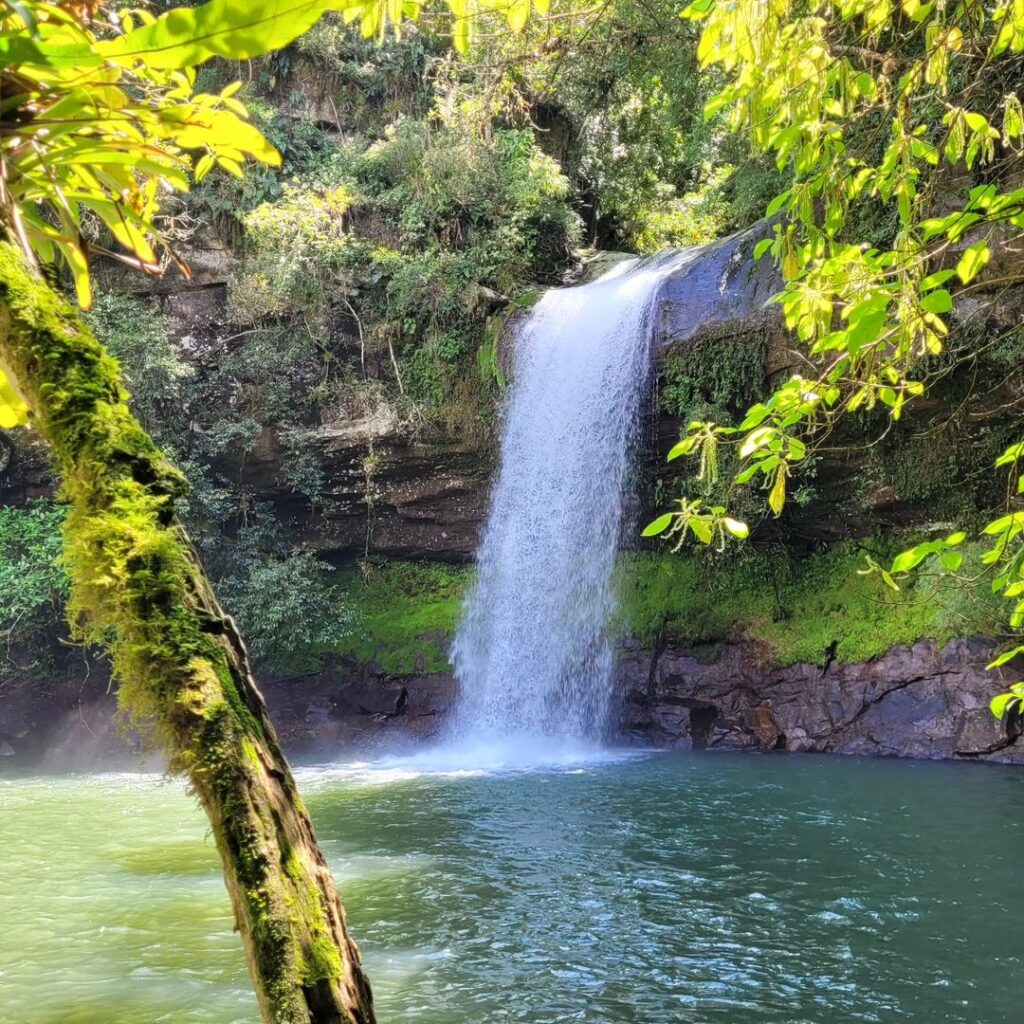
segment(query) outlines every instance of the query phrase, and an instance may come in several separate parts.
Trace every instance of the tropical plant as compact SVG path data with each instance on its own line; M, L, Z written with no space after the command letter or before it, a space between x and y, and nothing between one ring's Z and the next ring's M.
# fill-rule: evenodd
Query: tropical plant
M767 399L752 406L737 427L695 421L669 456L699 455L706 470L717 445L733 445L742 463L735 482L763 484L772 514L781 515L794 477L847 414L879 407L895 421L948 367L948 341L961 301L1024 280L1012 254L1024 228L1024 192L1015 173L1024 141L1024 115L1018 93L1024 56L1024 6L1009 1L944 3L847 0L835 6L814 0L785 0L767 5L755 0L694 0L682 15L704 25L697 53L704 66L720 68L725 84L706 106L708 116L726 112L732 125L787 172L791 183L766 209L776 220L772 236L755 247L755 257L774 256L786 284L777 297L786 325L806 348L808 369L787 379ZM1012 506L982 531L993 542L980 560L995 569L992 587L1013 602L1011 626L1024 625L1024 514ZM925 561L958 572L964 533L958 532L901 554L883 574L889 586ZM1014 475L1012 493L1024 490L1019 468L1024 443L1010 446L996 463ZM997 714L1020 702L1022 687L992 702ZM1002 665L1024 649L1016 647L992 663Z
M246 158L273 164L278 153L247 120L234 84L213 95L196 91L194 68L213 57L250 58L287 44L328 10L341 10L372 36L392 20L418 13L419 3L390 4L371 0L219 0L154 16L145 10L122 11L101 1L5 0L0 8L0 219L6 238L0 251L0 427L14 426L30 416L52 448L68 504L64 559L71 579L70 617L80 637L109 647L122 706L139 720L152 722L174 769L185 773L209 817L263 1017L274 1024L373 1021L372 999L329 872L249 668L246 651L233 622L222 610L173 509L187 486L131 412L118 368L73 308L39 271L69 270L80 306L92 304L89 256L98 252L154 274L169 260L188 270L161 237L158 219L163 198L218 166L238 175ZM459 0L453 6L455 39L465 47L475 6ZM517 25L525 16L518 2L509 10Z
M65 510L55 502L40 499L23 506L0 506L0 588L5 596L0 615L0 639L7 648L26 645L37 651L46 650L54 621L67 595L67 580L61 561L61 536Z

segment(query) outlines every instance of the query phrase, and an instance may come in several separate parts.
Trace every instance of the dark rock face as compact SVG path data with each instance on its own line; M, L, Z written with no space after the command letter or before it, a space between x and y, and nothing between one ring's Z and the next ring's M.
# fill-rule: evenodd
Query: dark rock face
M387 408L365 418L290 432L286 447L277 436L267 436L232 475L264 500L271 501L284 520L298 525L303 545L335 560L358 557L367 552L408 559L428 558L460 562L472 558L487 510L491 465L490 454L449 439L410 438L410 431ZM290 447L312 455L326 480L317 509L311 510L305 497L289 488L280 469Z
M955 640L940 651L931 641L891 649L884 657L863 664L797 665L779 669L760 667L756 650L741 644L687 650L669 647L658 652L624 651L616 666L617 705L612 724L612 741L682 749L785 751L1024 763L1024 738L1019 717L998 722L987 709L991 696L1012 679L985 670L992 649L989 641ZM268 681L262 686L271 714L289 755L300 760L324 760L408 751L439 740L458 690L450 672L389 678L371 666L343 661L313 675ZM88 675L54 681L49 689L29 685L0 689L0 771L41 766L50 769L138 766L146 761L140 738L116 726L114 702L103 671L94 666Z
M438 740L446 716L455 701L456 685L450 672L394 678L377 673L370 667L350 663L334 666L314 677L270 682L263 689L273 719L288 752L301 759L322 757L332 759L351 754L394 753Z
M273 505L284 521L296 528L303 545L338 563L367 553L396 558L426 558L464 562L473 557L487 510L495 460L494 441L451 436L403 422L386 403L376 408L337 415L333 421L262 432L255 449L217 466L225 479ZM771 224L765 222L697 250L662 282L658 309L658 377L676 354L694 346L707 346L713 362L716 350L763 343L765 383L774 374L792 372L797 359L776 307L764 305L782 284L772 260L751 258L756 244L770 233ZM782 543L811 544L865 535L894 525L913 526L936 519L936 485L915 453L903 460L925 481L906 482L900 469L893 484L872 460L895 464L879 447L866 451L863 436L837 436L836 452L819 457L811 503L762 531ZM194 276L186 283L174 272L138 293L172 313L185 350L198 359L216 359L204 350L223 334L239 334L227 321L226 289L231 270L231 253L213 239L189 251ZM0 501L16 504L53 488L45 457L23 432L0 433ZM661 409L652 411L640 460L645 475L654 481L672 473L664 458L685 428L684 422ZM942 427L952 450L970 452L995 443L993 418L974 406L962 425ZM310 458L327 483L315 507L289 483L288 462L297 451ZM140 287L138 276L108 268L109 284ZM610 254L581 269L581 280L599 273L618 257ZM1017 400L999 392L989 402L1004 419ZM508 371L514 331L506 331L500 359ZM928 423L929 409L919 406L915 423ZM988 467L994 458L985 449L978 461Z
M105 670L77 655L62 667L62 671L37 675L31 672L10 672L0 688L0 772L30 770L41 767L55 771L79 769L138 770L160 760L147 754L139 737L120 725L116 712L116 701L107 689L108 682Z
M265 681L261 687L280 737L290 757L300 760L332 760L386 751L392 754L436 740L455 698L456 685L450 672L389 679L371 666L348 662L331 665L315 674ZM38 679L27 675L0 689L0 774L40 769L45 771L159 769L161 760L152 743L121 722L104 664L75 657L58 672L50 670Z
M770 325L782 326L777 308L764 306L772 296L781 289L782 281L771 259L753 261L753 251L757 243L771 234L770 222L762 221L746 230L694 250L695 255L664 281L660 294L659 340L662 348L705 339L750 335Z
M668 649L656 654L628 654L617 665L621 702L617 731L642 743L702 749L754 749L928 758L960 758L1024 764L1024 742L1018 720L997 721L987 705L1002 683L984 667L991 658L992 644L981 640L954 640L941 651L930 640L890 650L885 656L865 664L798 665L775 670L758 667L756 653L740 644L691 651Z
M1019 719L996 720L988 710L989 699L1012 679L985 670L993 649L988 640L954 640L940 651L930 640L892 649L883 657L863 664L797 665L775 670L759 666L757 651L744 644L689 650L669 647L659 652L623 652L616 671L617 710L612 725L613 741L689 749L785 751L1024 763L1024 737ZM364 665L342 664L310 679L269 683L264 690L286 746L298 756L339 756L408 749L438 740L458 690L451 673L389 678Z

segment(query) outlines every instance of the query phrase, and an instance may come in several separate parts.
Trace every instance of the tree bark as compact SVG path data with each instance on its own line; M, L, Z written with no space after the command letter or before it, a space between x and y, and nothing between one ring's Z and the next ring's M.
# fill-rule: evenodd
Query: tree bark
M171 769L185 774L210 820L262 1015L267 1024L374 1024L372 996L333 881L249 667L246 651L230 618L221 609L192 546L174 513L174 502L187 485L131 413L117 366L68 303L28 268L16 247L0 242L0 365L31 408L35 425L51 444L70 507L64 553L72 583L71 618L80 637L107 645L118 682L120 705L138 722L150 723L166 748Z

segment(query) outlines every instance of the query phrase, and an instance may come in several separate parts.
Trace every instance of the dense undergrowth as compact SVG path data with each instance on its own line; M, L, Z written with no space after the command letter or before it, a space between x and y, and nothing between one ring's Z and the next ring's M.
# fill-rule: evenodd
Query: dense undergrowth
M357 587L305 547L291 517L268 503L245 469L269 445L280 452L275 487L316 516L328 482L316 457L300 442L302 429L383 418L411 437L435 431L486 450L494 444L494 410L505 382L497 344L504 319L575 263L581 242L642 251L704 241L753 219L771 175L698 111L708 88L691 55L694 34L667 2L644 8L618 0L605 12L569 5L566 20L532 23L521 36L482 33L467 61L452 59L446 26L410 25L381 45L329 16L291 48L244 68L242 97L257 123L283 156L280 168L258 167L240 179L216 170L194 189L168 222L182 249L227 240L232 260L227 323L185 332L147 301L115 293L101 296L89 321L123 365L136 413L188 478L192 488L178 503L207 567L263 670L286 671L332 650L364 655L369 643L389 666L438 665L443 645L410 655L405 646L436 613L443 629L450 629L455 605L441 615L422 587L393 596L404 612L388 623L394 656L375 643L375 622L388 620L388 602L373 603L388 573ZM239 76L238 67L212 65L202 71L205 88L216 88ZM372 515L374 451L368 449L365 462L367 515ZM358 640L357 618L372 641Z
M663 641L696 645L741 640L751 644L766 665L783 666L797 663L824 664L833 658L846 663L862 662L879 656L894 646L929 638L942 645L955 636L1001 633L998 603L987 586L968 586L947 576L931 579L923 576L893 593L875 575L863 575L867 555L883 561L911 543L906 537L836 545L805 558L794 558L784 550L761 551L750 548L718 565L698 555L682 557L658 552L624 555L618 569L618 631L649 647Z
M306 547L291 518L270 504L243 470L268 447L278 451L275 487L315 518L331 482L301 437L303 429L372 419L385 411L408 437L439 433L486 450L494 444L495 407L505 384L497 343L505 319L576 262L582 243L640 252L707 241L757 220L782 177L700 109L715 84L694 60L695 33L670 0L616 0L601 9L569 4L558 20L532 22L521 35L481 33L468 60L453 61L444 29L425 23L379 45L330 17L288 50L245 68L243 99L282 156L280 168L257 168L241 179L214 171L194 190L169 223L183 247L227 240L232 264L227 322L185 330L143 298L102 294L88 319L122 364L135 413L191 482L177 506L261 670L278 673L314 666L329 654L374 661L391 673L441 669L469 574L456 567L394 563L337 568ZM817 660L831 644L848 661L872 656L894 643L988 627L987 604L960 593L932 600L923 584L896 597L856 574L860 553L846 546L800 563L755 552L727 564L670 556L628 556L620 572L621 628L646 643L665 633L687 642L715 642L743 632L779 661ZM952 518L977 509L972 484L1002 440L1001 429L983 423L942 428L944 440L893 438L873 447L850 501L887 486ZM0 579L11 596L0 619L9 647L50 657L59 627L64 583L56 557L60 508L43 501L20 510L0 508ZM659 408L680 420L732 418L756 398L767 382L768 338L741 337L673 352L663 369ZM661 466L654 505L669 491L715 501L732 474L724 460L716 485L672 478ZM789 518L817 498L813 468L794 489ZM239 76L235 66L204 69L211 88ZM368 515L372 505L372 449L364 460ZM1007 370L1019 363L1019 347L1003 352ZM882 210L876 234L888 231Z
M375 662L386 674L397 675L442 671L448 667L448 648L460 616L463 598L471 580L471 570L435 563L391 562L367 568L365 575L350 575L344 588L345 604L352 614L352 628L332 652L366 663Z
M635 552L621 555L614 580L619 605L613 625L614 635L649 649L662 642L699 646L741 640L752 645L765 665L867 661L898 645L929 637L941 645L957 635L1001 635L1000 609L986 582L923 575L893 593L874 575L863 575L867 555L883 562L914 540L907 535L834 545L802 558L778 546L764 551L750 547L713 560L699 553ZM247 580L227 578L221 585L265 670L280 673L315 670L331 657L371 664L391 676L447 670L449 648L472 577L471 569L434 562L366 561L357 568L336 571L301 551L281 560L254 557ZM26 643L44 652L57 624L66 584L58 560L61 509L40 501L26 508L0 510L0 578L10 599L0 615L0 633L23 648Z
M867 554L884 561L911 541L907 536L834 546L800 559L780 548L767 551L751 549L720 562L710 561L700 554L675 555L658 551L621 555L614 582L619 606L612 629L616 636L650 649L662 641L695 646L741 640L750 643L765 665L822 664L833 658L850 664L878 657L894 646L928 638L942 645L955 636L1000 634L999 606L987 586L941 577L920 577L895 594L874 575L863 575ZM377 565L363 577L350 576L343 587L344 605L351 612L350 631L330 652L377 664L385 673L397 675L445 670L448 666L447 652L472 575L470 570L431 563L394 562Z

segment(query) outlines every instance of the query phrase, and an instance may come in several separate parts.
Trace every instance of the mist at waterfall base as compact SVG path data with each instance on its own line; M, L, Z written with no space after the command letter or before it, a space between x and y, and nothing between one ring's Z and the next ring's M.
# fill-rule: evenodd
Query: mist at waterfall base
M451 653L460 697L441 750L433 754L446 762L480 765L564 762L594 756L604 738L611 690L612 651L605 629L614 607L611 579L623 524L624 496L650 364L654 299L665 274L685 257L675 255L653 260L625 260L591 284L548 291L533 308L515 338L511 391L506 404L500 468L477 560L477 579L467 598Z

